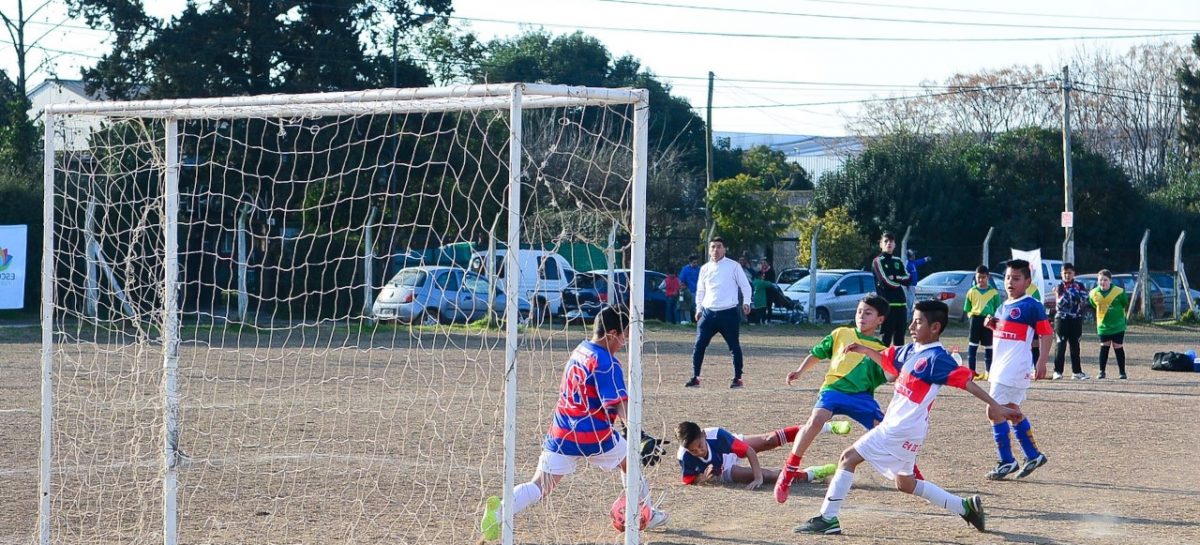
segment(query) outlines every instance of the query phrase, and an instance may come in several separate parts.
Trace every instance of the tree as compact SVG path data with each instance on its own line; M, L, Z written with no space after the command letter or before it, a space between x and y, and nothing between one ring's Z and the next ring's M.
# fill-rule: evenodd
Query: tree
M744 250L769 243L786 231L793 220L795 212L776 190L762 190L763 180L740 173L737 177L716 182L711 187L708 196L708 201L716 226L716 232L726 240L727 246Z
M0 95L3 101L0 105L0 165L31 173L39 162L36 149L38 137L35 127L28 117L30 105L27 86L29 73L28 54L49 31L30 41L26 34L27 26L38 13L51 4L50 0L44 1L26 14L24 0L17 0L14 11L0 10L0 19L4 24L17 61L17 70L14 81L9 80L9 75L2 72Z
M90 91L100 90L115 98L130 98L144 93L151 98L201 97L288 92L306 92L360 89L391 85L395 76L402 72L401 86L419 86L429 83L429 77L411 61L388 58L374 52L384 49L380 29L388 25L401 33L425 24L434 16L449 14L449 0L333 0L319 3L302 0L216 0L202 10L198 4L189 2L184 12L167 23L146 15L139 0L68 0L73 15L82 15L93 28L107 29L114 34L113 49L92 68L83 71Z
M1182 105L1185 118L1179 129L1180 135L1185 147L1187 160L1193 167L1200 164L1200 67L1192 64L1200 60L1200 33L1193 37L1191 45L1192 56L1176 72Z
M810 214L796 221L795 226L799 234L797 263L802 267L808 267L811 262L811 238L817 226L821 226L821 232L818 238L818 266L823 269L836 268L855 267L871 254L874 248L870 238L851 217L847 208L838 206L827 210L821 214Z
M788 162L784 152L772 150L769 146L761 145L750 148L743 153L741 157L742 170L746 175L763 179L763 189L799 190L812 189L813 185L809 174L799 164Z

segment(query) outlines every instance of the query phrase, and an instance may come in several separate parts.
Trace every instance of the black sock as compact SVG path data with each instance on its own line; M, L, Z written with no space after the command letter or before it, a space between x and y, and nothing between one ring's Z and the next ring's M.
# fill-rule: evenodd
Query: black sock
M992 363L993 353L993 349L990 347L985 347L985 370L990 373L990 368Z
M1109 352L1110 347L1106 345L1102 345L1100 350L1099 361L1099 369L1100 373L1104 373L1108 358Z
M973 373L976 369L976 362L978 349L978 345L969 345L968 350L968 361L969 367Z
M1125 375L1126 372L1125 367L1125 352L1123 347L1114 349L1119 370L1120 375Z

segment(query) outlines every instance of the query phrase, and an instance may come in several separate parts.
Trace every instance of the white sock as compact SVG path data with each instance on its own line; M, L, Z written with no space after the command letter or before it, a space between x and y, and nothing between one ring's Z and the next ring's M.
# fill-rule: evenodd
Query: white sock
M820 433L823 433L827 434L832 433L832 428L831 423L827 421L827 422L823 424L822 428Z
M514 516L535 503L539 501L542 497L542 493L540 487L536 484L532 482L526 482L515 487L513 493L514 503L513 514ZM502 514L505 506L502 505L501 512Z
M641 480L640 501L646 505L650 505L651 498L648 482L643 474Z
M928 481L918 480L914 490L915 495L927 500L931 504L942 507L947 510L955 514L962 515L966 515L966 509L961 498L946 491L934 484Z
M853 472L847 471L839 468L834 475L830 482L820 513L827 521L837 517L844 499L850 490L852 486L855 475Z

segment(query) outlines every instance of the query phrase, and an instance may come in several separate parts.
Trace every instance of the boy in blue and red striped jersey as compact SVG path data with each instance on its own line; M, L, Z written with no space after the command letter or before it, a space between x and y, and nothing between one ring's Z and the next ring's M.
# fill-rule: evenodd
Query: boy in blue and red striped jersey
M985 326L993 330L995 358L989 377L991 385L989 394L1000 403L1010 408L1019 409L1032 380L1045 378L1047 369L1046 365L1053 333L1042 301L1027 294L1032 280L1029 263L1023 260L1012 260L1007 263L1004 282L1008 298L993 315L985 321ZM1037 447L1029 420L1023 417L1015 421L1011 427L1027 459L1021 467L1013 456L1010 437L1010 425L1007 419L989 415L999 456L999 463L986 477L991 480L999 480L1019 471L1017 478L1024 478L1047 462L1047 458ZM1030 345L1036 337L1040 343L1039 356L1034 364Z
M563 477L574 472L581 460L607 471L619 468L624 473L626 469L626 441L613 426L617 419L626 420L627 394L622 367L615 355L627 342L629 316L614 307L605 307L595 319L592 339L577 346L565 366L553 420L544 440L537 470L531 480L514 488L512 511L515 515L549 494ZM499 497L488 497L480 527L485 540L496 540L500 537L503 505ZM664 526L668 517L664 511L652 509L646 530ZM640 493L642 503L647 506L651 500L648 485L643 475Z
M972 381L974 375L966 366L959 366L938 340L948 321L948 306L940 301L927 300L915 303L913 319L908 329L914 341L900 348L890 347L881 352L857 343L846 346L845 351L867 356L878 363L889 378L895 378L894 394L881 423L867 432L843 453L837 470L830 482L820 514L793 529L798 533L841 534L841 526L837 516L854 480L856 467L866 460L884 477L894 480L898 490L915 495L958 515L980 531L985 531L985 517L980 497L976 495L966 498L958 497L925 480L917 480L914 474L915 460L928 432L930 410L941 386L960 387L988 404L988 414L1004 419L1020 418L1020 410L1002 406Z
M764 481L775 481L779 475L778 471L763 468L758 458L759 453L792 443L800 430L800 426L792 426L757 435L744 436L732 433L721 427L702 428L694 422L684 421L677 426L676 436L681 445L676 456L681 469L683 483L687 485L699 484L712 480L744 484L751 490L758 488ZM827 477L836 469L834 464L805 468L796 482L809 482ZM739 459L747 459L749 467L738 465ZM850 432L849 422L844 422L843 432ZM832 431L832 425L826 422L826 431Z

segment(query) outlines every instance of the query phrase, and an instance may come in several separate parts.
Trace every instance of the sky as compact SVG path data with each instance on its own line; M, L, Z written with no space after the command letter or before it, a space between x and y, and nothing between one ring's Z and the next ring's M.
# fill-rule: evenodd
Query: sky
M919 93L921 82L941 83L955 74L1020 65L1038 65L1055 73L1075 51L1105 48L1120 53L1139 43L1170 41L1185 45L1200 29L1200 0L1010 0L1006 2L940 0L453 0L455 24L471 29L484 39L507 37L538 27L559 35L579 30L600 39L614 55L632 55L704 115L708 72L714 72L713 127L715 131L789 134L844 135L846 115L854 115L863 99ZM63 0L53 0L32 19L30 37L41 37L32 62L31 87L49 76L72 79L107 50L106 35L68 17ZM150 14L166 18L182 9L183 0L144 0ZM9 37L0 36L0 66L11 74L16 68ZM14 14L18 0L0 0L0 11ZM27 11L46 0L25 0Z

